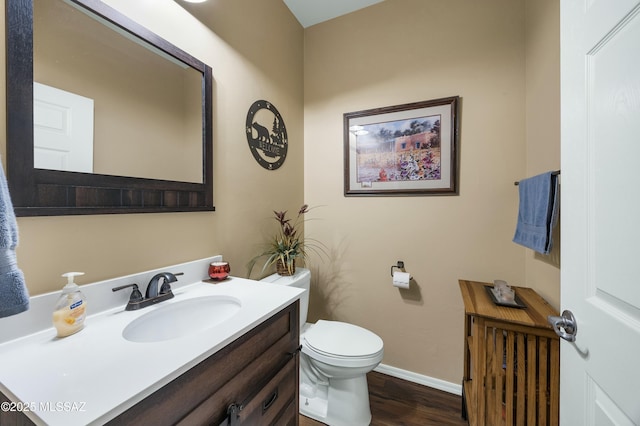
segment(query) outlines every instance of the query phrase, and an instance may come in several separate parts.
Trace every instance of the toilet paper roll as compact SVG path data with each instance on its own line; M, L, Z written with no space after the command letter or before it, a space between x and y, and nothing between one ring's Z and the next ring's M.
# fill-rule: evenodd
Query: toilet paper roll
M410 286L410 277L411 279L410 273L406 272L394 271L393 274L393 278L392 280L393 286L400 288L408 289Z

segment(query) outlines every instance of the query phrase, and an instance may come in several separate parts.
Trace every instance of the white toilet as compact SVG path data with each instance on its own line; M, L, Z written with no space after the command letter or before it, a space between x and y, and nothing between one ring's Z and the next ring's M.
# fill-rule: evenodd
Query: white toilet
M372 370L381 362L383 355L383 342L380 337L368 330L348 323L320 320L314 324L306 323L308 308L310 284L310 270L303 268L296 268L296 273L292 276L272 275L261 280L272 283L292 286L306 290L300 297L300 340L302 347L300 362L300 413L331 426L349 426L370 425L371 415L366 374Z

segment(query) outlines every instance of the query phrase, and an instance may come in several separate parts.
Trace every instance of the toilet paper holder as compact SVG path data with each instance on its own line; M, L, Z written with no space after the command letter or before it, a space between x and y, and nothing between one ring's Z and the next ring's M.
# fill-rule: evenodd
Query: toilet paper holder
M393 278L394 268L396 268L403 272L406 272L403 261L397 261L397 265L392 265L391 268L390 273ZM410 280L412 280L414 278L410 276Z

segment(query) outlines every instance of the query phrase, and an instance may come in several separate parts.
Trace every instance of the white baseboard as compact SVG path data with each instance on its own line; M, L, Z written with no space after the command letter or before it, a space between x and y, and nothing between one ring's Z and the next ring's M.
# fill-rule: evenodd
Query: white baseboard
M461 385L445 381L435 378L423 375L384 364L381 364L373 370L380 373L426 386L453 394L460 395L462 394L462 387Z

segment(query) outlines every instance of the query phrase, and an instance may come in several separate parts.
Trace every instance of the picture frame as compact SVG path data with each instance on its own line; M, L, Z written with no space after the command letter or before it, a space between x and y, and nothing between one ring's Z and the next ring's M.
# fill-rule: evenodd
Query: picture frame
M459 96L444 98L351 112L344 114L344 196L409 196L432 195L458 195L459 128L458 117Z

